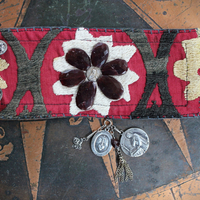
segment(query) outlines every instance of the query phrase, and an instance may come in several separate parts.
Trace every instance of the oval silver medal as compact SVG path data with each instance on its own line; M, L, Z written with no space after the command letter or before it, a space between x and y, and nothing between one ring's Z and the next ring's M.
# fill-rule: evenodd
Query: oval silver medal
M131 128L127 130L122 134L120 141L121 148L123 152L127 155L131 157L137 157L141 156L146 152L149 147L149 138L146 132L141 129L137 128Z
M107 131L103 130L98 132L93 136L91 143L91 148L94 154L98 156L104 156L108 154L111 150L112 148L111 141L112 137L110 133Z

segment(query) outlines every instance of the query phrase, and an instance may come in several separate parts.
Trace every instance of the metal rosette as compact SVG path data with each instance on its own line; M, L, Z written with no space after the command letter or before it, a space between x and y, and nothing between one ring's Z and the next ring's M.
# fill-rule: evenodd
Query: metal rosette
M3 96L3 92L1 88L0 89L0 102Z
M141 156L148 150L149 146L149 138L147 134L144 130L137 128L131 128L127 130L122 134L120 141L121 148L123 152L127 155L131 157L137 157Z
M108 154L111 150L112 148L111 141L112 137L110 133L107 131L103 130L98 132L93 136L91 143L91 148L93 152L96 156L104 156Z
M0 40L0 55L4 54L7 50L7 45L4 41Z

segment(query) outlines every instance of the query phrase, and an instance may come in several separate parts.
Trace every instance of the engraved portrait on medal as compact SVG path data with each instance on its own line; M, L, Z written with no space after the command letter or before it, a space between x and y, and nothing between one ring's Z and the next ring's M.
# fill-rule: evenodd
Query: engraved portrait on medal
M131 128L127 130L123 133L123 134L120 140L121 148L124 153L129 156L134 157L138 157L142 155L146 152L149 147L149 138L145 131L141 130L143 129L135 128Z
M91 144L91 148L94 154L98 156L104 156L108 154L112 148L111 141L112 137L110 133L107 131L104 130L97 132L92 139Z

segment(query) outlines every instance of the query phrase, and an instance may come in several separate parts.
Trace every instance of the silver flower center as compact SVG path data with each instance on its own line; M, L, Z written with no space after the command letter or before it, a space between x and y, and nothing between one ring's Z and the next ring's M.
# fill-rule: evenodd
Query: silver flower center
M87 77L90 81L96 81L102 73L101 72L100 68L96 67L90 67L87 71L86 73Z

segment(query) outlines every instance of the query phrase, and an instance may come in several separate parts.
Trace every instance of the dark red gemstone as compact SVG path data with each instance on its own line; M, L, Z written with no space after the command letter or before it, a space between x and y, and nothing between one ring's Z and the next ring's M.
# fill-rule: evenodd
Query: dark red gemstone
M117 60L114 60L105 64L101 67L101 71L103 75L121 75L126 73L128 69L127 62L125 60L119 59L115 59Z
M65 57L66 61L71 65L81 70L82 70L86 71L91 65L91 62L89 57L86 52L82 50L77 48L74 48L69 50Z
M96 86L94 82L90 81L91 82L87 82L81 83L78 89L78 90L76 98L76 103L77 107L78 107L83 110L87 110L88 109L92 106L94 102L94 98L96 93Z
M120 143L120 141L116 139L111 139L111 143L114 148L119 147Z
M61 73L60 72L59 79L62 85L69 87L72 87L81 83L81 82L85 80L86 76L84 72L80 70L70 70L72 71L68 71Z
M114 99L116 100L120 98L123 92L123 88L120 82L118 82L115 78L108 76L104 75L100 77L97 81L98 85L102 92L106 97L110 99Z
M96 67L100 67L105 63L106 63L108 56L109 52L109 48L108 48L107 44L103 43L97 43L93 48L91 55L91 57L92 65Z

